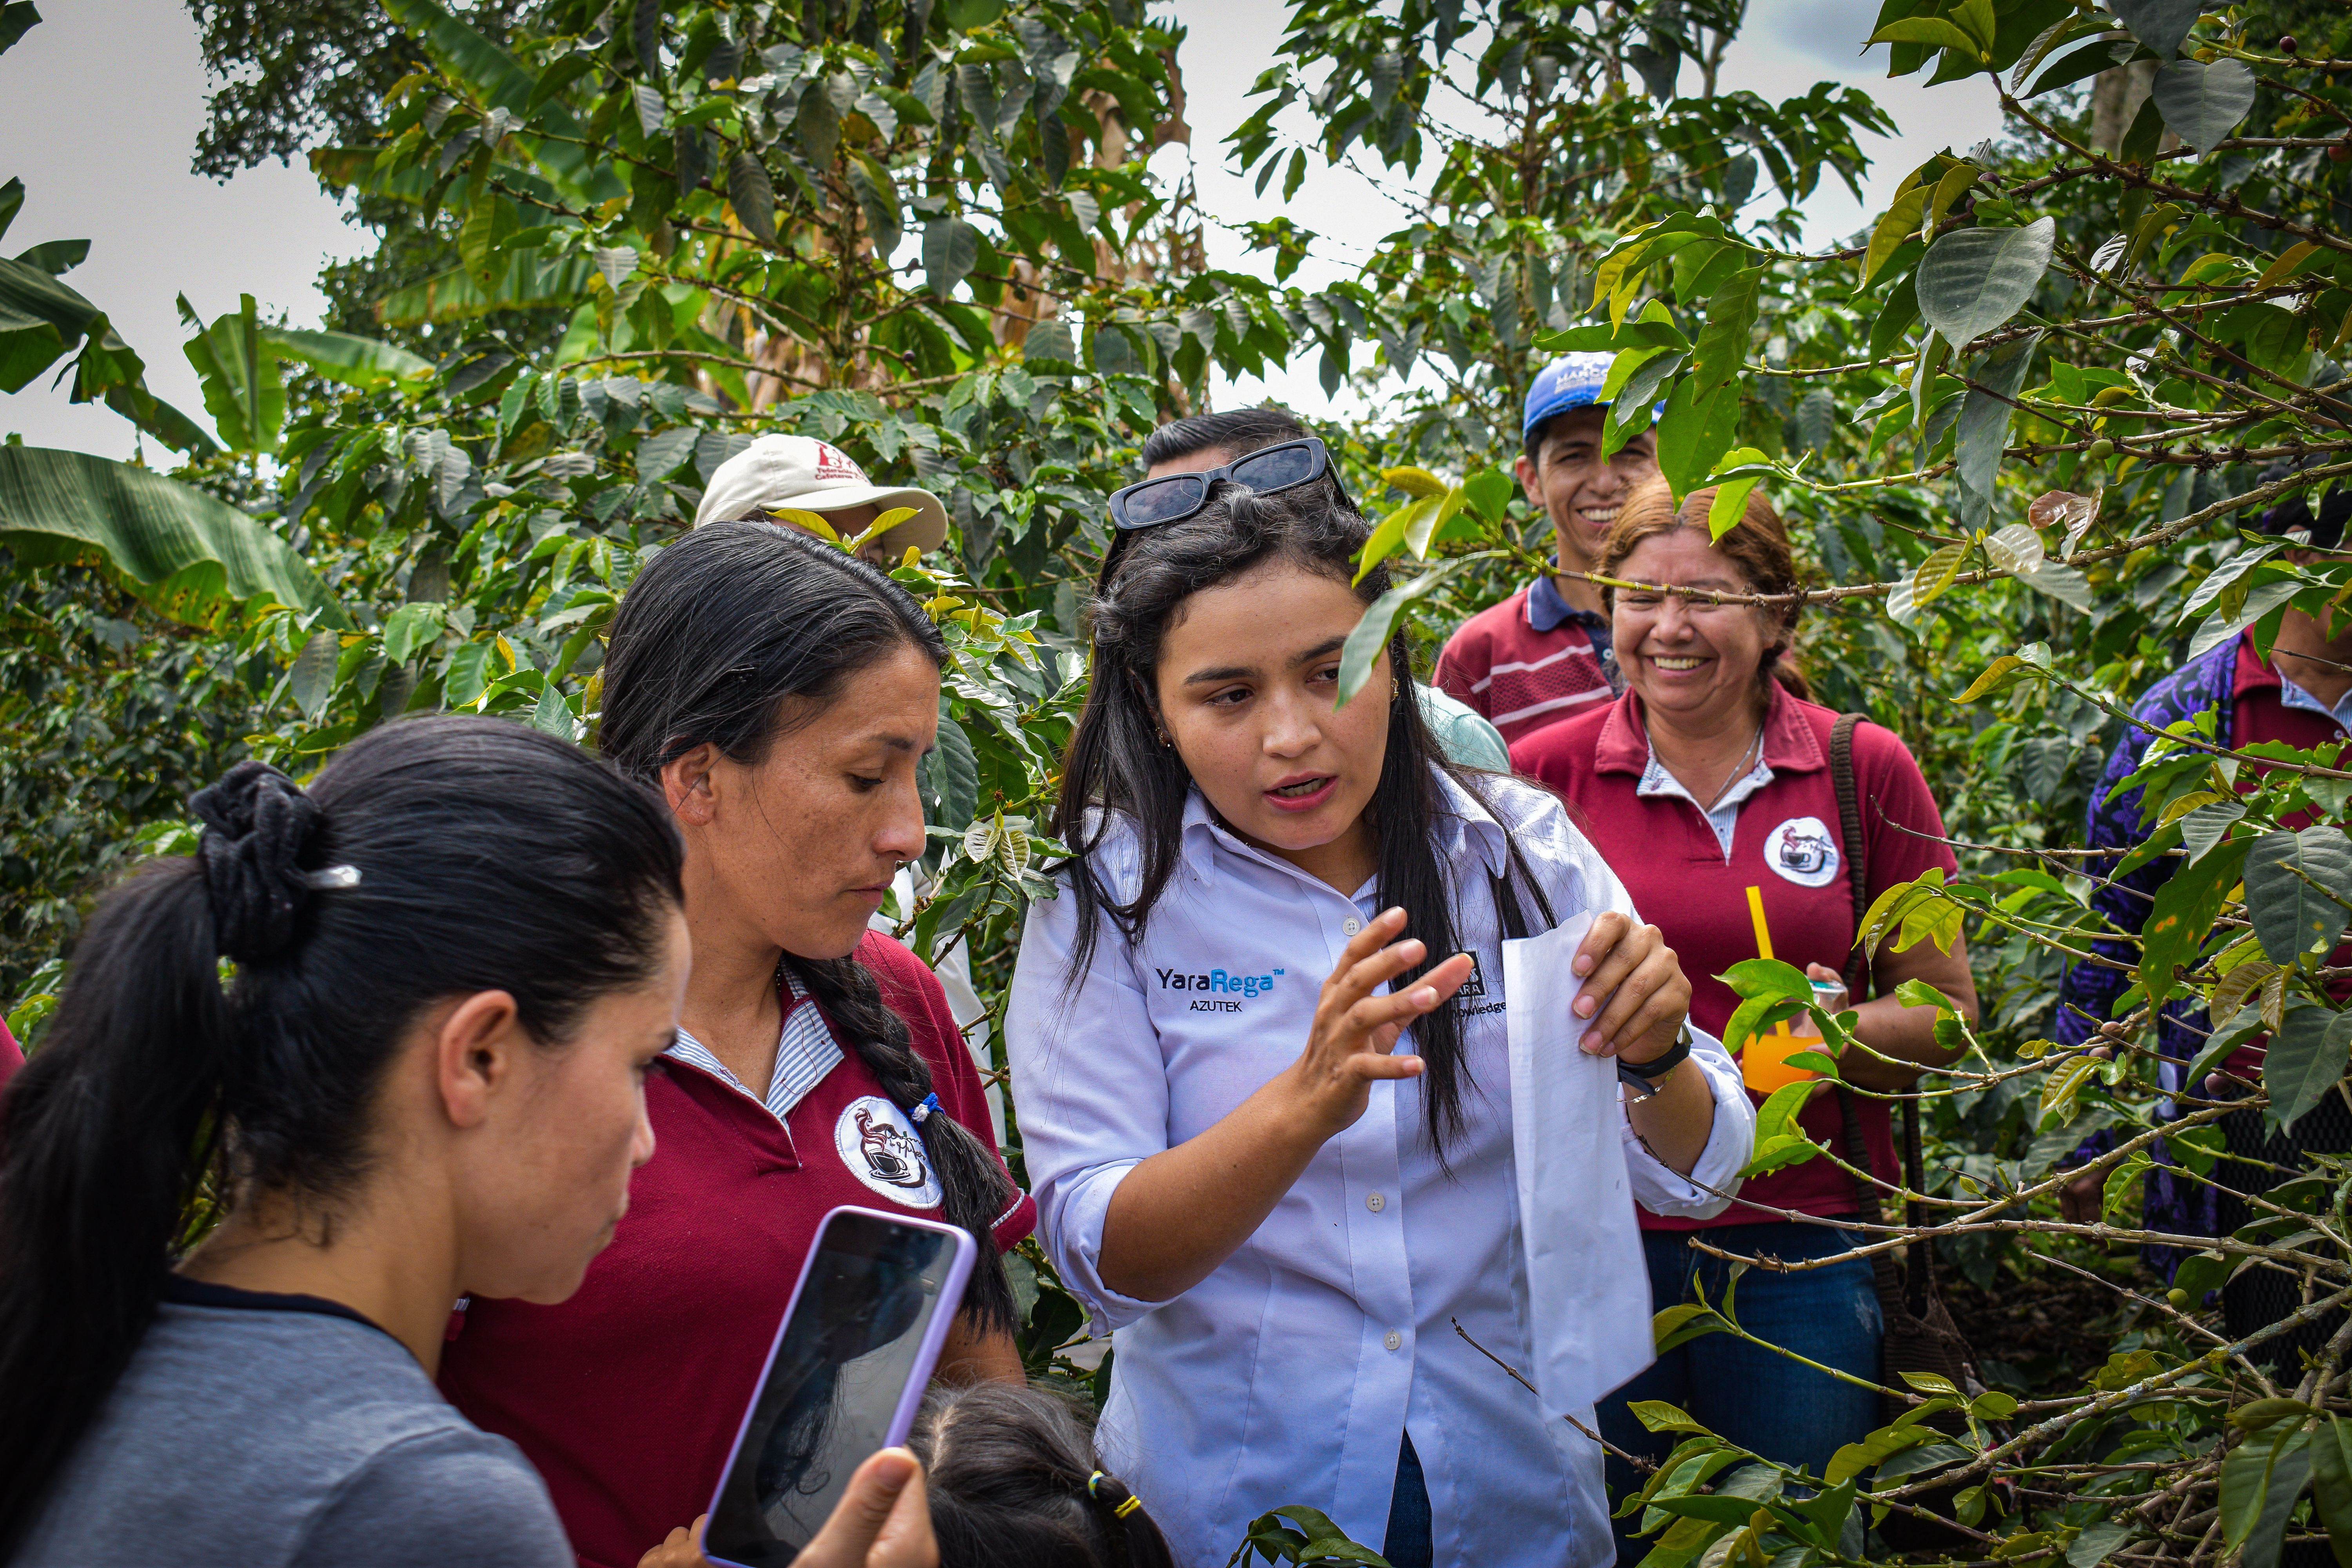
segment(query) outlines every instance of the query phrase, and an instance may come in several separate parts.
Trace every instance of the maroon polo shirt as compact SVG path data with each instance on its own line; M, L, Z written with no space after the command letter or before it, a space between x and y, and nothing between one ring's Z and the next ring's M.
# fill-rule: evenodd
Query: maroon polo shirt
M4 1020L0 1020L0 1089L4 1089L17 1068L23 1065L25 1059L19 1047Z
M1739 1000L1719 976L1738 962L1764 955L1757 906L1771 955L1801 968L1814 962L1843 970L1856 937L1855 913L1828 748L1835 711L1792 697L1776 683L1763 734L1763 758L1774 776L1740 805L1728 858L1700 808L1684 797L1636 794L1651 755L1638 696L1631 691L1605 708L1546 729L1511 747L1515 768L1550 785L1570 802L1583 830L1628 888L1637 910L1662 929L1693 986L1692 1020L1719 1037ZM1938 809L1912 755L1893 732L1865 722L1853 734L1853 763L1864 827L1869 897L1936 867L1957 871ZM1829 1161L1817 1159L1746 1182L1740 1196L1760 1205L1820 1215L1856 1214L1854 1181ZM1875 1173L1892 1183L1897 1172L1886 1102L1854 1096ZM1807 1106L1800 1121L1809 1135L1843 1152L1844 1138L1837 1097L1825 1094ZM1697 1221L1638 1213L1643 1228L1683 1231L1772 1219L1737 1200L1716 1219Z
M1433 675L1433 683L1490 721L1509 744L1612 700L1612 692L1590 628L1562 605L1557 620L1532 613L1532 585L1469 618L1443 647Z
M2251 628L2241 636L2234 672L2232 742L2238 749L2263 741L2278 741L2300 749L2310 749L2343 737L2346 731L2330 717L2306 709L2285 706L2278 670L2258 655ZM2257 759L2242 788L2252 789L2254 777L2268 768ZM2289 824L2298 828L2310 825L2307 814Z
M442 1391L476 1425L517 1441L544 1478L583 1568L633 1568L644 1552L706 1510L821 1216L842 1204L940 1218L941 1209L905 1204L908 1147L893 1139L880 1166L865 1157L865 1146L889 1130L881 1088L854 1051L845 1057L780 1122L763 1105L710 1075L673 1058L646 1085L656 1153L632 1179L630 1209L573 1298L555 1307L478 1298L454 1318L439 1375ZM869 931L858 954L880 977L885 1000L908 1025L914 1046L929 1063L942 1108L985 1141L992 1137L982 1084L936 977L901 943ZM1034 1228L1034 1201L1022 1194L994 1226L999 1248L1009 1248Z

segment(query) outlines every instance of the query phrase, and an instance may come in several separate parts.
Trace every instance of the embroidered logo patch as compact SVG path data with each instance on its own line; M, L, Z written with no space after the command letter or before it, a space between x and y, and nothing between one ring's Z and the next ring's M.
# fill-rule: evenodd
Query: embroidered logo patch
M925 1208L939 1206L944 1197L941 1186L929 1163L920 1137L905 1113L888 1100L877 1096L864 1096L845 1106L835 1122L836 1149L845 1167L871 1190L905 1206Z
M814 477L819 479L843 479L865 483L867 478L861 468L846 455L825 442L818 442L817 458Z
M1808 816L1788 819L1771 830L1762 849L1767 864L1781 877L1799 885L1812 888L1823 887L1836 876L1842 861L1836 840L1826 825L1818 817Z

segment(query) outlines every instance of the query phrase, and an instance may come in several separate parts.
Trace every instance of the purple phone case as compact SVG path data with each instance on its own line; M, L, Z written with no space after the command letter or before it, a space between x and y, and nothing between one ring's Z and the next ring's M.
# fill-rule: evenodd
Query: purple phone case
M840 1205L824 1215L771 1344L706 1511L714 1515L769 1379L772 1365L829 1227L838 1216L854 1215L913 1229L927 1230L951 1237L957 1246L940 1295L942 1304L960 1301L977 1258L977 1245L970 1233L960 1226L853 1205ZM915 1363L886 1435L882 1447L901 1446L906 1441L957 1310L944 1310L935 1313L918 1349ZM709 1561L724 1568L741 1568L729 1559L708 1553Z

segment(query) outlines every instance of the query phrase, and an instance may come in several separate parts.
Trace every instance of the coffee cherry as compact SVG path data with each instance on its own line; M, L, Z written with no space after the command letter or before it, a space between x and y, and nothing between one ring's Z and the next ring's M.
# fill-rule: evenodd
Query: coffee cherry
M2296 39L2290 34L2278 38L2277 47L2282 53L2291 56L2296 54L2298 47Z
M2167 1299L2175 1310L2187 1311L2190 1303L2188 1292L2179 1287L2169 1289Z
M2115 450L2115 442L2103 437L2093 441L2086 449L2085 456L2088 459L2095 461L2103 461L2112 456Z

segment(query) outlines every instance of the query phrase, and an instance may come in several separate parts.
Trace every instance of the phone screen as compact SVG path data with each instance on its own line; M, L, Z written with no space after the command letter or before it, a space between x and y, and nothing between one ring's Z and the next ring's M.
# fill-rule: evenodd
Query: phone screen
M885 1445L958 1256L954 1236L853 1214L834 1215L824 1230L715 1506L706 1539L708 1556L757 1568L792 1563L825 1523L859 1463Z

